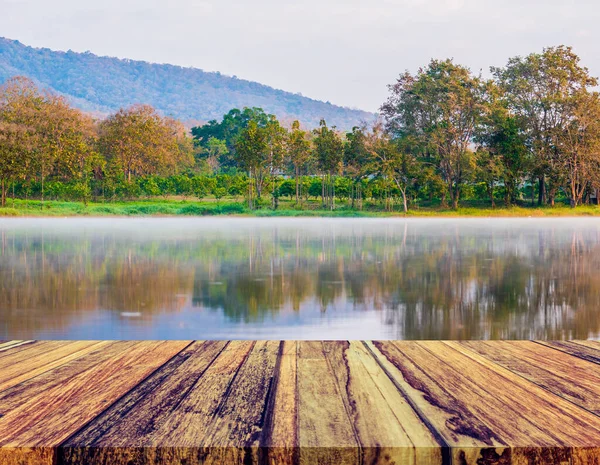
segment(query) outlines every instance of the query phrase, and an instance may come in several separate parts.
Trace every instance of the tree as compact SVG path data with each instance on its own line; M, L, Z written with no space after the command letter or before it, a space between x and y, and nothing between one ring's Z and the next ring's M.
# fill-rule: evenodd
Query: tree
M24 179L30 175L33 156L37 136L34 121L37 106L41 104L42 96L31 80L21 77L16 77L7 81L0 89L0 187L1 195L0 206L5 206L8 186L20 179Z
M89 116L71 107L63 97L47 95L39 109L35 120L38 144L35 154L34 162L40 175L42 206L44 199L44 180L51 175L61 176L66 179L73 178L79 179L80 185L79 189L86 204L89 195L86 191L89 187L87 181L87 174L94 166L89 166L88 161L93 154L92 148L94 139L93 121ZM97 158L93 158L98 162Z
M452 60L432 60L427 68L419 70L414 77L408 71L400 76L396 83L390 86L391 95L381 109L386 121L386 129L396 137L410 137L419 142L421 149L429 156L434 158L451 198L453 208L457 209L462 185L467 177L471 164L469 147L473 141L475 130L486 110L483 97L484 88L479 77L474 77L467 68L454 64Z
M212 173L218 172L222 164L226 164L228 162L224 159L229 153L226 142L211 136L208 140L204 149L203 153L206 158L209 167Z
M249 208L253 209L255 205L253 188L256 188L258 198L260 199L261 193L262 179L257 179L257 177L262 177L264 172L261 168L265 161L268 148L267 134L264 128L260 127L256 121L251 120L248 125L239 135L236 141L235 148L238 162L242 168L248 172L250 179L248 197Z
M276 196L277 192L276 179L277 174L281 171L283 167L285 148L285 144L287 137L287 133L286 129L282 127L277 119L274 115L269 115L269 119L265 127L265 131L267 147L267 158L265 166L268 170L268 173L271 180L272 188L272 207L275 208L277 199Z
M476 179L484 183L486 188L486 191L491 203L492 208L495 208L495 187L503 177L503 167L501 163L500 158L485 149L481 149L475 153L476 165Z
M89 187L86 174L89 167L86 161L92 153L91 147L93 143L93 122L90 117L71 107L64 98L45 92L41 92L29 79L18 77L9 81L1 90L0 113L0 121L1 159L0 166L2 181L2 202L4 206L6 195L6 179L14 183L17 179L38 174L41 182L41 198L43 207L45 180L51 175L61 176L65 179L79 178L79 185L77 189L87 202Z
M340 137L335 130L335 127L329 128L324 120L321 120L319 128L314 130L314 146L315 158L319 169L322 175L322 189L323 207L333 210L335 207L335 200L334 184L331 178L340 171L341 165L343 158L343 143Z
M222 154L219 161L222 168L232 168L236 167L237 159L235 152L236 142L241 132L248 127L249 121L254 121L261 127L265 127L269 121L269 117L262 108L255 107L251 108L246 107L242 109L233 109L223 116L222 121L212 120L202 126L192 128L192 135L201 147L207 148L212 138L222 141L226 144L227 152Z
M585 192L599 185L600 177L600 95L596 92L592 92L582 89L570 99L570 119L566 122L564 133L559 138L560 144L558 148L558 168L563 174L565 192L570 200L570 205L574 207L582 203Z
M411 151L410 145L408 139L399 139L393 140L388 133L384 132L383 128L381 124L376 124L371 132L365 136L366 142L365 146L370 156L370 160L366 163L366 168L370 175L378 177L387 181L392 181L394 185L402 195L404 213L407 213L408 207L407 192L412 186L417 179L419 172L419 163Z
M189 163L191 156L191 146L186 140L186 136L182 125L171 118L163 118L149 105L135 105L127 109L123 109L112 115L101 123L99 140L100 148L107 159L116 163L123 171L126 179L130 182L133 175L172 174L183 163Z
M300 124L297 120L292 123L292 127L287 139L287 156L293 168L295 180L295 194L296 204L298 204L300 200L300 181L299 183L300 174L306 169L311 157L311 151L310 142L308 138L308 133L300 128Z
M367 146L367 128L363 126L361 127L354 127L351 132L347 133L344 148L344 168L345 174L351 176L353 181L352 185L351 200L353 209L355 205L355 200L358 200L361 209L362 207L362 181L369 173L366 168L371 160L369 150Z
M525 131L522 122L510 112L502 90L493 82L488 82L486 86L486 99L489 110L483 119L477 131L476 140L479 146L476 156L478 169L477 178L482 179L487 183L489 196L495 181L501 181L504 187L504 197L505 205L509 206L516 203L518 199L518 188L531 166L531 160L527 144ZM492 195L492 204L495 204Z
M519 120L525 130L528 148L531 152L534 175L538 178L539 188L538 204L548 203L553 204L558 190L564 182L563 164L560 160L558 149L561 143L558 139L565 134L566 126L572 118L570 100L580 92L597 84L597 80L589 75L589 71L579 64L579 58L570 47L560 46L543 49L542 53L534 53L524 57L513 57L504 68L491 68L499 87L503 90L509 111Z

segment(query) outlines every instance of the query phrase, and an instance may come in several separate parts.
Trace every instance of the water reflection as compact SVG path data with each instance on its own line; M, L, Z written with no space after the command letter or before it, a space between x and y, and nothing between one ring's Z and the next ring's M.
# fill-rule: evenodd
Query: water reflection
M10 219L0 220L0 339L28 338L179 339L197 338L450 339L556 339L597 337L600 332L600 221L595 219L480 219L376 219L175 219Z

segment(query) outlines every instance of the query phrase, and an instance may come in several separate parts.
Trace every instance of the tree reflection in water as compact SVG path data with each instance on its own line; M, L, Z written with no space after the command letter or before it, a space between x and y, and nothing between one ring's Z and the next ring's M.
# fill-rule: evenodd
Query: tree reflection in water
M0 339L41 337L49 334L70 338L102 336L144 338L159 334L165 338L258 337L310 337L331 333L341 337L336 325L350 328L348 337L422 339L556 339L597 337L600 327L600 222L592 219L518 220L412 219L408 220L258 219L138 219L0 220Z

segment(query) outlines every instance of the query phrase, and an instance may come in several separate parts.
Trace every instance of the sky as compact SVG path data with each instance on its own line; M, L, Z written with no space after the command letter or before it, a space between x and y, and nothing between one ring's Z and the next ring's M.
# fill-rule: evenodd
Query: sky
M57 50L90 51L95 54L195 67L251 80L335 104L376 112L388 95L387 87L404 70L414 72L433 58L450 58L486 75L490 66L503 66L509 57L540 51L545 47L562 44L571 45L594 75L600 76L600 2L587 0L261 0L0 0L0 36L18 40L27 45Z

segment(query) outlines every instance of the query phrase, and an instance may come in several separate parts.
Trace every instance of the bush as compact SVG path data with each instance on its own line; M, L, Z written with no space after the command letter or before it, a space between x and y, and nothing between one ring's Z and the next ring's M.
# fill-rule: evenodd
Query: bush
M212 206L193 204L187 205L179 209L177 213L181 215L202 216L225 214L238 214L245 213L246 210L244 205L237 203L229 203L231 204L217 205L210 205Z
M6 208L0 208L0 216L4 216L6 217L10 216L11 217L16 216L20 216L20 212L17 209L13 208L8 208L4 207Z

